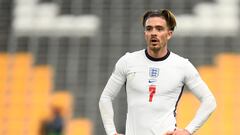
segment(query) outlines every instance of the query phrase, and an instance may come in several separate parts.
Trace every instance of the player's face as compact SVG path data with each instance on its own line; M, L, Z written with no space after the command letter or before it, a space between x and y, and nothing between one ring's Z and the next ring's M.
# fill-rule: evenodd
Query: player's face
M146 42L147 44L147 48L153 51L158 51L165 48L166 50L167 48L167 43L168 41L171 37L172 36L172 32L167 26L166 20L160 17L151 17L146 21L144 33Z

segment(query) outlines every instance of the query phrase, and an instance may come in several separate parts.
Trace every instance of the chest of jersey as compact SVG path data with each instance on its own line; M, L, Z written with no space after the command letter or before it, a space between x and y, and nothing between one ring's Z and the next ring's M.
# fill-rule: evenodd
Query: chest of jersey
M139 94L144 93L149 93L149 92L151 88L149 87L152 87L156 89L156 94L166 94L170 92L172 92L179 88L183 87L183 78L184 80L183 73L179 69L175 67L163 66L153 65L149 65L151 66L133 66L128 69L127 80L127 88L133 92L135 92Z

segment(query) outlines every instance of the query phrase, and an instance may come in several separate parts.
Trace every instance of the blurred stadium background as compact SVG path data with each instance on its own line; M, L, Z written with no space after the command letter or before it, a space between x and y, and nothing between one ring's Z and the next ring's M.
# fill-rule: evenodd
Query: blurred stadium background
M65 135L102 135L106 134L103 127L99 113L98 106L99 97L113 69L115 62L127 51L131 52L145 47L140 16L148 9L170 8L177 16L178 25L174 37L169 44L170 50L190 59L190 60L198 69L203 78L208 84L217 98L218 107L210 119L196 134L201 135L238 135L240 116L239 101L240 91L240 45L239 0L179 0L175 1L165 0L0 0L0 125L0 135L39 135L38 131L42 120L47 117L51 117L51 107L56 106L61 108L65 121ZM179 126L184 127L193 116L200 103L186 90L179 104L177 117ZM126 108L126 96L123 89L114 103L116 112L116 122L119 132L124 132L124 127Z

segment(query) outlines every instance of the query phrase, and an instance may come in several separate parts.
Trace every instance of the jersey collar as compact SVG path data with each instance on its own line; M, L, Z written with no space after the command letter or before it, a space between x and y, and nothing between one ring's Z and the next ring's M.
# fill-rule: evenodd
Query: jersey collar
M145 54L148 59L152 61L162 61L168 58L170 54L170 52L171 51L167 50L167 54L164 56L160 58L155 58L149 55L147 51L147 49L145 49Z

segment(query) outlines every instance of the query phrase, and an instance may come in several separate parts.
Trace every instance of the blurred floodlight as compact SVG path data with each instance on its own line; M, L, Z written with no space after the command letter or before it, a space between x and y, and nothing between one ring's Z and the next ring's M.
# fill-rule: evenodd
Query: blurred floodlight
M192 15L181 15L177 16L177 23L176 35L181 36L236 36L238 32L239 28L239 24L238 15L239 14L238 7L238 0L217 0L216 3L201 3L194 7L194 14Z
M19 0L15 2L15 7L13 25L14 34L24 36L29 36L33 35L40 36L70 36L85 37L94 36L99 27L100 23L100 21L98 17L94 15L82 15L78 16L72 15L59 15L59 8L57 4L53 3L45 3L39 4L38 5L37 0Z

